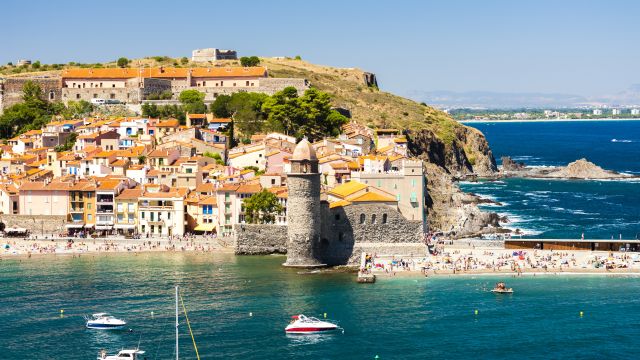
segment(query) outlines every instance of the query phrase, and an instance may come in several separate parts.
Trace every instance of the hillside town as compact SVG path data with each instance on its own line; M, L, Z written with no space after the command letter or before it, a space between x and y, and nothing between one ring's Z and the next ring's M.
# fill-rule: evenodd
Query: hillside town
M9 139L0 148L0 212L5 233L27 233L40 238L53 236L86 237L124 236L128 238L170 237L196 234L232 236L236 225L259 221L281 225L287 225L287 175L291 170L291 157L300 138L278 132L261 132L236 145L230 128L234 122L233 116L219 119L213 113L186 113L184 122L174 118L130 117L99 115L74 118L57 116L40 128L23 132ZM350 118L337 136L325 136L311 142L317 157L321 182L321 199L332 208L372 203L386 206L397 211L408 220L426 222L424 173L421 161L409 158L406 138L399 129L372 129ZM133 103L140 102L151 93L169 91L175 94L185 90L196 89L205 94L205 100L212 100L222 94L253 92L272 94L287 88L302 92L310 86L306 79L268 79L266 67L219 68L169 69L165 68L79 69L63 71L56 87L46 87L47 82L40 82L46 100L57 101L104 99ZM264 192L275 195L280 205L277 214L267 220L246 217L245 206L247 199ZM5 80L5 103L15 97L7 93Z

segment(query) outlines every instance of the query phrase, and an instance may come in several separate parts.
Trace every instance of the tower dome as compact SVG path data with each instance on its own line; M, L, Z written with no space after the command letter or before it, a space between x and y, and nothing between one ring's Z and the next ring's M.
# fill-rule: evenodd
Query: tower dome
M306 160L309 161L317 160L317 156L315 151L311 143L304 137L296 146L292 155L291 160L296 161L302 161Z

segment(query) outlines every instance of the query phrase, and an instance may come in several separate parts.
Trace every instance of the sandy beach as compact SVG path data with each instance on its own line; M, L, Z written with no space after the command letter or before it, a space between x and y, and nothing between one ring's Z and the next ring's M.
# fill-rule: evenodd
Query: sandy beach
M373 254L367 266L372 273L382 277L389 276L437 276L470 275L522 276L600 274L640 275L640 254L634 253L594 251L571 251L495 249L463 249L445 246L438 255L430 255L425 257L403 258Z
M72 238L59 238L46 240L40 239L27 239L7 238L0 240L0 258L23 257L61 255L79 256L83 254L122 253L190 251L205 252L234 252L230 245L230 239L202 236L186 237L135 239L113 238L90 239Z

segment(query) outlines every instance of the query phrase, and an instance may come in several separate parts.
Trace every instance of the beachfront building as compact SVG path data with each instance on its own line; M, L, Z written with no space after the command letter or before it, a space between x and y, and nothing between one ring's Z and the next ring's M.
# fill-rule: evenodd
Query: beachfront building
M124 189L115 199L115 204L116 214L114 228L118 234L131 235L135 233L138 227L137 219L138 205L138 199L142 194L142 190L139 186L138 188L128 189Z
M623 110L615 108L613 109L612 110L612 115L621 115L622 111Z
M18 208L19 200L19 191L13 183L0 183L0 214L18 214L19 212Z
M74 181L69 193L69 214L68 223L65 225L68 233L72 234L85 231L89 231L95 227L96 202L95 193L97 187L94 181L81 180L76 182Z
M603 115L603 110L599 109L594 109L593 111L593 115L599 116Z
M114 208L116 196L120 194L127 186L129 181L125 178L106 178L99 181L96 190L96 222L95 229L104 233L111 233L114 228L115 220L115 215Z
M19 215L55 215L67 217L69 206L68 196L70 190L73 186L71 182L52 181L41 181L25 182L19 189Z
M151 236L162 236L183 235L185 232L185 219L184 201L189 189L181 188L170 188L166 186L158 186L146 185L142 194L138 199L138 212L137 227L140 234Z

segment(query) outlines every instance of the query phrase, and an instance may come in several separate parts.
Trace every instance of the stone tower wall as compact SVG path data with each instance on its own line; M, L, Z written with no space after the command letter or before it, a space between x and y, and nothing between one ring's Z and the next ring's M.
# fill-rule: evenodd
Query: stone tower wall
M320 264L316 256L320 233L321 222L320 219L320 174L289 174L287 179L288 189L287 215L288 227L288 236L287 265L293 266L316 265Z

